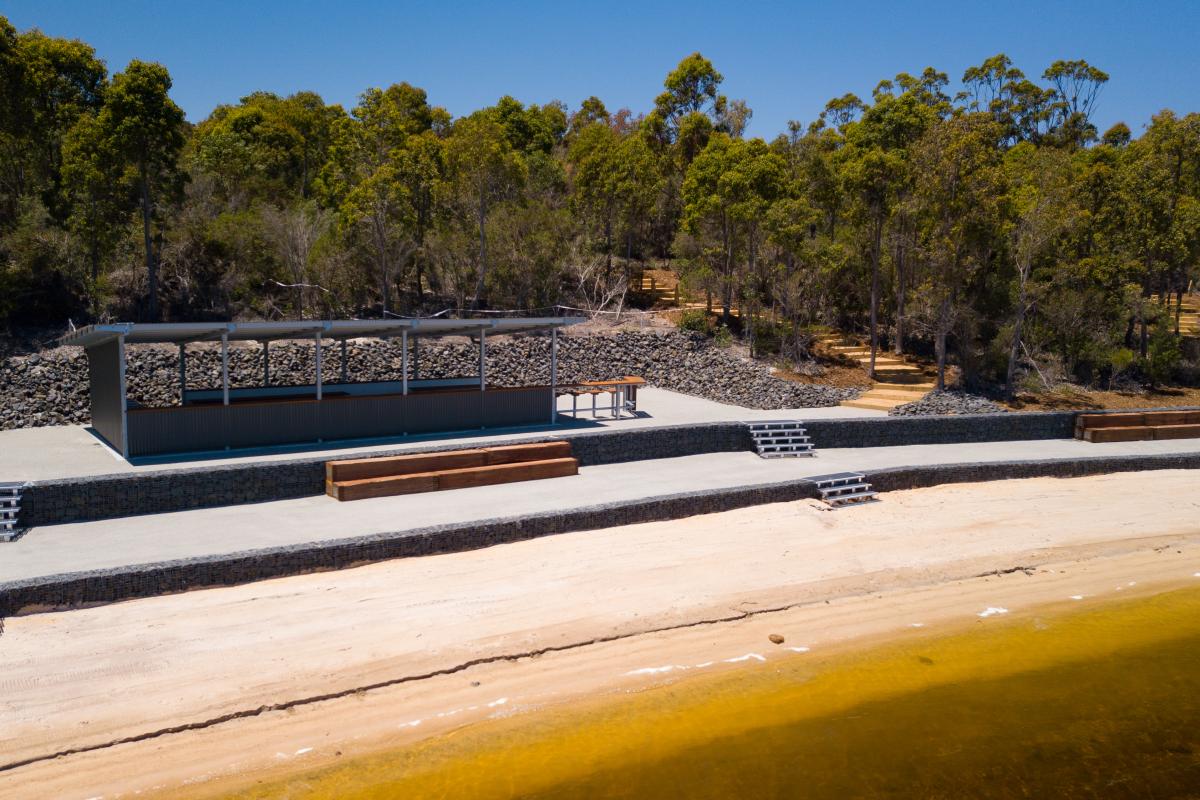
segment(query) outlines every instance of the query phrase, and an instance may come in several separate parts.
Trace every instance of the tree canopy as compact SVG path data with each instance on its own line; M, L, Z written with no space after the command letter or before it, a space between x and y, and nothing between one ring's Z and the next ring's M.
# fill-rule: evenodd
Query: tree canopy
M255 91L190 125L173 99L166 66L134 60L112 76L86 43L17 30L0 17L0 326L61 326L68 320L380 315L491 308L535 312L561 304L594 308L624 301L630 279L648 264L673 267L689 290L717 299L723 323L752 342L786 341L788 355L803 356L810 326L824 324L868 333L874 349L927 351L971 380L992 380L1014 391L1032 367L1077 380L1161 379L1173 358L1181 295L1200 275L1200 115L1163 110L1136 132L1123 122L1100 134L1093 123L1109 74L1080 59L1060 59L1030 74L1000 52L966 69L952 94L950 76L934 67L881 80L869 97L842 91L812 121L795 121L771 141L745 136L752 109L723 93L724 75L700 52L684 56L642 112L607 107L601 98L531 104L509 96L456 119L409 82L366 89L348 110L306 90L287 97Z

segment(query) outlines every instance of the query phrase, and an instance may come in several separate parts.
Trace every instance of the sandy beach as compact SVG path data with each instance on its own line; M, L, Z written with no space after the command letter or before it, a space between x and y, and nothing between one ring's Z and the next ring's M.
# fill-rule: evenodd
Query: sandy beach
M993 621L1053 605L1101 603L1200 581L1200 477L1189 471L1162 471L1066 480L1038 479L940 487L884 495L882 502L834 512L813 501L765 506L681 520L562 535L471 552L422 558L71 611L6 619L0 649L0 797L208 796L286 771L307 769L429 737L493 716L526 713L582 697L646 689L702 671L760 669L777 660Z

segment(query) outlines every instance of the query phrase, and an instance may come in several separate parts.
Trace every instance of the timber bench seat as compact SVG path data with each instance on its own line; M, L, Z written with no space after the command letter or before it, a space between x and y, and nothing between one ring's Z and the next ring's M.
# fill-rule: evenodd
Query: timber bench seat
M1076 421L1076 438L1096 443L1200 438L1200 410L1097 414L1080 414Z
M326 462L326 493L341 501L445 490L566 476L578 474L578 460L572 457L570 443L559 441L388 457Z

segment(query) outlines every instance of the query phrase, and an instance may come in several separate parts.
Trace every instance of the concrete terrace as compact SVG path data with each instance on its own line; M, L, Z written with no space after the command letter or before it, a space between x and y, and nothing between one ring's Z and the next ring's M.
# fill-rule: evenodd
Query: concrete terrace
M1107 456L1199 453L1200 440L1148 441L1097 445L1071 439L1043 440L835 449L821 450L816 458L764 460L749 452L720 453L585 467L578 476L512 484L340 503L323 496L35 528L18 541L0 545L0 582L51 575L348 538L367 534L406 531L433 525L469 522L665 496L699 490L783 482L831 472L945 464L1090 458ZM778 412L754 412L769 417L786 416Z
M302 457L348 458L366 456L374 452L424 448L433 445L460 444L464 446L481 446L491 441L539 437L549 434L646 428L699 423L749 420L859 418L886 415L882 412L839 407L769 410L753 410L661 389L645 388L638 391L638 418L591 417L589 399L580 397L581 416L577 421L570 418L571 400L567 397L558 398L560 411L568 412L557 426L491 429L486 433L464 432L402 437L325 445L302 445L181 457L138 459L131 464L82 426L63 426L0 431L0 452L5 454L0 481L30 481L195 467L280 461Z

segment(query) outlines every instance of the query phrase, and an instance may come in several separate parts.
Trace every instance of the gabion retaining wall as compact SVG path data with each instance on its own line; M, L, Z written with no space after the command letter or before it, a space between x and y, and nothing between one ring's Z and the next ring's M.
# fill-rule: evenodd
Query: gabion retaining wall
M286 499L321 494L324 490L324 463L332 458L327 456L232 465L182 468L32 482L23 492L21 522L25 527ZM1027 414L813 420L805 423L817 448L834 448L1066 438L1072 438L1075 412L1050 412ZM639 429L574 432L488 443L509 444L568 439L582 466L677 457L706 453L751 450L752 440L741 422L721 422ZM471 446L460 444L422 447L419 452L434 452ZM397 455L419 451L395 449L376 452L372 456Z
M718 512L757 505L818 497L815 485L807 480L700 491L517 517L487 520L274 548L0 583L0 616L107 603L207 587L230 585L315 571L344 568L381 560L463 551L560 533L583 531ZM1200 469L1200 453L1177 455L1118 456L892 468L865 473L876 490L888 491L962 482L1035 477L1074 477L1135 470Z

